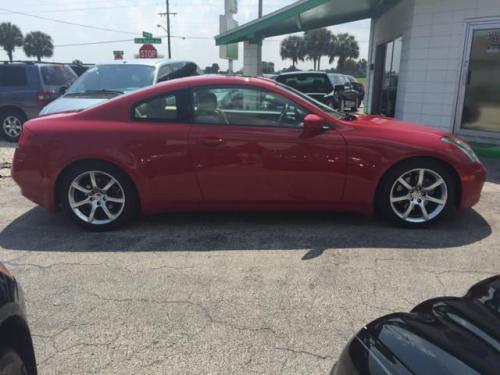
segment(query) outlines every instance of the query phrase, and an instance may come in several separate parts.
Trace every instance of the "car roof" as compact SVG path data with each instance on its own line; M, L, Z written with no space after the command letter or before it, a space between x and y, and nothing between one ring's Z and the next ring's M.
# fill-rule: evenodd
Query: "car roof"
M297 71L295 72L290 72L280 73L279 76L294 75L323 75L327 73L323 71Z
M176 63L184 63L192 61L184 60L161 59L132 59L128 60L114 60L109 62L96 64L96 66L111 65L123 65L128 64L133 65L137 65L154 66L171 64Z

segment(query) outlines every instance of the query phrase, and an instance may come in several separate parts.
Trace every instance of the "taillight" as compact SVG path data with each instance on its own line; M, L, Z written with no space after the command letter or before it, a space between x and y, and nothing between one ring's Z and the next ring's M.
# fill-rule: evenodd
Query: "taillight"
M31 140L32 136L32 132L25 126L23 126L20 138L18 142L18 147L24 147L28 146Z
M54 99L54 95L50 92L46 91L40 91L42 92L38 92L37 97L38 102L40 106L44 106L46 105Z

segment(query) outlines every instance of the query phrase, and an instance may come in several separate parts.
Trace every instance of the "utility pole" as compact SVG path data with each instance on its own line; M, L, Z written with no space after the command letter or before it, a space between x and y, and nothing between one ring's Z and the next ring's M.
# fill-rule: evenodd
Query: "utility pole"
M169 0L164 1L166 6L166 11L158 14L161 16L165 16L166 17L167 25L167 36L168 54L168 58L171 59L171 43L170 24L170 15L174 15L178 14L174 12L170 12L169 7Z

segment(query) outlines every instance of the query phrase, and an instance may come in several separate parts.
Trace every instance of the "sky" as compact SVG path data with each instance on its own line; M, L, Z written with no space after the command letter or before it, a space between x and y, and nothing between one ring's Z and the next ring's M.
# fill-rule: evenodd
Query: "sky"
M0 22L11 22L17 25L24 34L33 31L41 31L51 35L55 48L53 57L48 61L69 62L78 59L86 63L103 63L113 59L113 50L123 50L126 59L134 57L141 45L134 43L132 39L141 36L142 31L150 32L157 36L165 36L166 32L156 25L161 24L166 27L166 20L157 14L165 11L165 0L159 0L6 0L0 0ZM176 16L171 16L172 58L192 60L202 68L215 62L219 64L222 70L227 69L227 61L219 59L219 52L213 37L219 33L219 15L224 13L224 0L170 0L170 12L177 12ZM370 20L364 20L328 28L335 33L348 32L356 37L360 46L360 57L367 58ZM274 62L277 70L291 65L290 59L283 61L279 54L280 41L286 36L265 39L263 43L262 60ZM257 8L258 0L238 0L238 12L234 17L241 25L258 17ZM263 11L264 15L290 4L293 0L263 0ZM239 51L239 60L234 62L235 71L242 67L243 46L240 42ZM159 54L167 55L166 38L162 38L162 44L156 45ZM27 59L21 48L15 48L14 59ZM299 69L312 69L312 61L299 62ZM7 60L6 52L0 49L0 60ZM329 68L325 57L321 68Z

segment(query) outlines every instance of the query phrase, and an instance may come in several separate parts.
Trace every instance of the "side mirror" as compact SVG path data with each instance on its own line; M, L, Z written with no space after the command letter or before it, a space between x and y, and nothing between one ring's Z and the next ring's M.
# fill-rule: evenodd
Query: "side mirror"
M308 132L317 132L325 130L327 125L326 126L326 121L321 117L315 114L308 114L304 119L304 130Z
M335 85L334 90L337 91L344 91L345 89L345 85Z
M60 86L59 93L61 95L65 94L66 90L67 92L68 87L66 86L62 86L61 88Z

